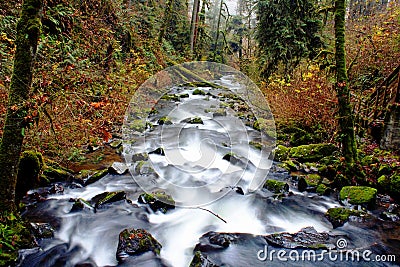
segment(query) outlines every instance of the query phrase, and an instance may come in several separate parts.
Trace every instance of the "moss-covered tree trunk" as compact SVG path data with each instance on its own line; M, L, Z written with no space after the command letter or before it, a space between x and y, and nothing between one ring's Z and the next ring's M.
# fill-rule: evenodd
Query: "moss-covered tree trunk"
M345 4L345 0L335 0L335 41L336 79L335 87L338 99L339 108L338 112L339 118L340 137L342 146L342 152L347 163L351 165L357 161L357 155L354 126L354 118L352 112L350 101L350 91L347 82L348 82L347 75L345 47L345 17L346 11Z
M32 74L39 36L41 28L40 13L42 6L42 0L25 0L22 9L20 18L17 24L17 33L15 42L16 48L13 71L9 93L7 111L2 139L0 145L0 212L16 210L15 201L15 191L19 158L21 151L24 136L24 132L26 125L25 118L28 114L28 108L27 103L29 96L32 79Z

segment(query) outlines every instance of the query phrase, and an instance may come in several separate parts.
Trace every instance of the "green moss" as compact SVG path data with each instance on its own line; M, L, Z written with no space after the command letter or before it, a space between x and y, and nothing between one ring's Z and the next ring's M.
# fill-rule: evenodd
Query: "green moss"
M378 191L374 188L363 186L346 186L341 189L339 196L340 201L348 201L348 203L356 205L367 204L371 204L375 201L377 192Z
M333 152L337 150L336 146L332 144L313 144L309 145L304 145L296 147L291 148L289 153L289 157L294 158L301 162L314 162L332 154Z
M104 169L96 171L95 173L91 175L85 183L85 185L87 185L95 182L99 180L105 176L109 173L109 168L104 168Z
M285 160L280 166L284 168L289 171L297 171L299 168L297 164L291 160Z
M355 216L359 217L368 215L365 212L361 211L348 209L343 207L339 207L335 208L329 208L325 215L335 228L341 226L346 222L347 222L350 216Z
M320 175L316 174L308 174L310 175L306 175L305 177L306 183L307 181L308 186L316 186L321 183L322 179Z
M203 120L199 117L196 117L192 118L187 121L187 123L192 124L203 124Z
M289 190L289 186L287 183L280 181L270 179L266 181L263 187L272 192L277 194L280 193L288 192Z
M325 195L329 192L330 188L324 184L319 184L316 189L316 193L320 194L321 195Z
M172 123L172 121L169 117L165 116L163 117L162 117L158 120L158 124L161 125L171 125Z
M206 94L203 90L199 89L195 89L192 94L195 95L206 95Z
M284 146L280 145L278 145L274 151L275 154L274 155L275 160L279 161L283 161L288 159L288 156L290 149Z
M180 101L180 96L176 94L166 94L162 96L161 99L169 101Z
M400 174L395 174L390 177L390 192L395 198L399 198L400 186Z
M250 141L249 144L250 145L254 147L259 150L262 150L263 146L261 143L253 141Z

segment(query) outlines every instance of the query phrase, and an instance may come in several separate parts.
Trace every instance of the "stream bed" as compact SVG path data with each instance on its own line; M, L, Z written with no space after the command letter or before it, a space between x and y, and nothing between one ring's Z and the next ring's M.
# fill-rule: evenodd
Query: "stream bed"
M23 215L30 221L50 223L55 229L53 238L38 239L39 248L21 251L19 266L171 266L178 267L189 266L194 256L194 249L199 250L210 262L198 266L283 266L289 263L275 259L272 263L260 258L273 248L264 236L279 232L296 233L306 228L310 235L327 232L332 236L333 248L339 238L346 239L346 249L371 250L371 255L384 254L399 254L399 240L386 232L397 228L391 224L371 225L348 223L341 227L334 229L324 215L329 208L341 206L334 195L326 196L298 191L296 183L286 171L273 162L271 152L274 145L274 138L265 134L254 128L255 117L242 100L233 97L226 88L237 86L233 76L227 75L214 82L222 88L185 86L175 87L154 106L156 111L146 118L148 128L145 133L131 137L136 140L123 147L126 167L130 171L121 175L109 174L94 183L84 186L73 183L63 183L63 192L47 195L46 200L35 203ZM126 228L145 229L162 245L160 254L146 253L118 263L116 256L119 233ZM176 208L166 212L154 211L147 205L137 202L143 191L152 192L161 188L174 198ZM126 198L95 209L88 207L71 213L74 202L70 200L82 199L88 201L103 192L125 191ZM288 182L290 193L277 195L261 187L266 178ZM339 263L325 258L318 263L314 261L290 261L289 266L333 266ZM338 262L344 266L395 266L396 262L356 262L349 260ZM228 247L211 242L212 236L229 240ZM132 160L136 155L148 155L144 160ZM320 253L324 248L316 249Z

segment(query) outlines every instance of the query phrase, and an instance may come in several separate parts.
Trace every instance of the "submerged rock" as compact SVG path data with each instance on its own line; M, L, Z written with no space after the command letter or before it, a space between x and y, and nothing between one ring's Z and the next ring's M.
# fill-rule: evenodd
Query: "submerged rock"
M202 90L200 89L195 89L192 94L193 95L203 95L203 96L207 94Z
M139 196L138 201L139 203L144 204L148 204L151 209L155 212L157 211L161 211L162 213L166 213L167 211L175 208L175 203L174 199L163 191L157 191L159 192L154 192L150 194L148 193L144 193Z
M365 186L346 186L341 189L339 196L339 200L343 203L348 203L354 205L365 205L370 206L374 204L376 199L377 191L377 189Z
M279 181L270 179L266 181L263 187L272 192L276 194L287 192L289 191L289 185L286 183L282 181Z
M152 252L155 254L159 254L162 247L160 243L149 233L145 230L141 229L135 229L124 229L119 235L119 239L118 246L116 254L116 257L119 263L121 263L131 256L138 256L144 253L148 252Z
M285 248L292 249L298 248L321 249L333 248L335 241L335 237L325 232L320 233L316 231L313 227L307 227L302 229L298 232L294 234L285 232L283 233L277 233L265 236L266 241L272 246Z

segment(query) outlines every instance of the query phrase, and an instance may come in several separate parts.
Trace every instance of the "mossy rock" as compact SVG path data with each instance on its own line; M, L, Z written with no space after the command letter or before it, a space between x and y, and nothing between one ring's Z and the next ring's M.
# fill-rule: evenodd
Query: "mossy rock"
M176 101L174 102L180 101L180 96L176 94L166 94L161 97L162 100L172 101Z
M301 162L315 162L325 157L330 155L335 151L337 150L336 146L332 144L311 144L309 145L304 145L296 147L291 148L289 153L289 157L296 159Z
M147 252L152 252L155 254L159 255L162 247L160 243L149 233L143 229L136 229L130 228L132 229L124 229L119 235L119 240L116 255L116 257L119 263L123 262L130 256L137 256Z
M147 161L149 157L147 153L136 153L138 154L134 154L132 157L132 161L134 162L143 161Z
M261 143L253 141L251 141L250 140L249 145L259 150L262 150L263 146Z
M301 192L306 191L304 190L311 191L315 191L318 185L322 182L322 178L320 175L316 174L310 174L308 175L302 176L299 178L298 185L298 190Z
M185 119L181 122L185 123L192 124L204 124L203 120L199 117L195 117L191 118Z
M371 205L375 203L377 193L377 189L365 186L346 186L341 189L341 190L339 194L339 200L342 202L346 203L346 202L353 205Z
M196 251L192 260L189 266L190 267L220 267L214 263L207 258L207 256L203 255L200 251Z
M95 210L103 207L107 204L109 204L126 199L126 193L123 191L115 191L113 192L105 192L98 195L97 195L91 199L90 204L92 206L94 206Z
M75 200L73 205L70 211L71 212L76 212L84 210L86 208L91 209L91 210L95 209L89 202L81 198Z
M158 124L161 125L171 125L173 124L171 119L169 117L165 116L163 117L162 117L158 120Z
M203 95L203 96L207 94L202 90L200 89L195 89L192 94L193 95Z
M151 209L155 212L157 211L161 211L162 213L166 213L167 211L175 208L175 203L174 199L163 191L158 191L150 194L148 193L144 193L139 196L138 201L139 203L144 204L148 204Z
M367 213L363 212L364 211L353 210L342 207L338 207L336 208L331 208L324 214L327 218L332 224L334 228L336 228L342 226L348 221L350 216L354 216L358 217L363 216L367 216Z
M88 185L93 183L99 180L105 176L109 173L109 168L103 168L105 169L98 170L93 173L95 174L93 174L85 181L85 185Z
M330 190L330 188L326 185L322 183L320 184L316 187L316 193L320 194L321 195L325 195L329 194Z
M189 94L187 93L183 93L185 94L180 94L179 97L182 98L189 98Z
M278 145L274 151L274 156L275 160L279 161L283 161L288 160L288 155L290 151L290 149L282 145Z
M40 185L40 174L42 170L43 164L43 159L41 153L34 151L25 151L21 153L20 160L18 168L18 172L16 188L16 199L19 200L26 194L26 192Z
M276 194L287 192L289 191L289 185L286 183L282 181L279 181L270 179L266 181L263 187L272 192Z
M399 193L400 191L400 174L393 174L390 178L390 182L389 191L394 198L399 199L400 197Z
M288 171L297 171L299 170L299 166L293 161L291 160L286 160L282 162L279 166L287 170Z

